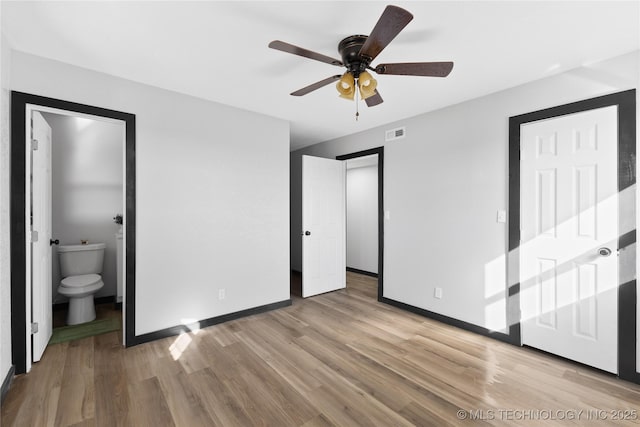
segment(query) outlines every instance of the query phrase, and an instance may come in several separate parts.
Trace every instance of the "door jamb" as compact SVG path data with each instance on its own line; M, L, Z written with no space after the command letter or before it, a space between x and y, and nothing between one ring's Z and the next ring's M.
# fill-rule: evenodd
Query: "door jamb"
M384 146L370 149L344 155L336 156L336 160L345 160L378 154L378 288L377 297L378 301L383 301L383 268L384 264L383 260L384 252Z
M135 189L135 115L127 113L30 94L11 91L11 151L10 155L11 169L10 213L11 283L11 326L12 358L16 374L26 373L27 360L26 330L27 326L26 311L26 236L26 167L25 163L26 141L26 115L27 105L40 106L120 120L125 122L125 158L126 180L125 187L126 213L126 245L125 346L134 345L135 333Z
M635 194L636 174L636 90L632 89L520 115L509 118L509 227L508 234L509 262L508 267L510 280L509 284L507 309L509 313L517 313L516 317L509 320L509 334L514 344L522 345L520 323L520 306L519 259L518 250L520 242L520 126L526 123L614 105L618 105L618 194L627 188ZM631 230L618 237L619 262L619 277L626 276L634 279L619 284L618 291L618 378L640 383L640 375L636 368L637 312L636 302L637 297L635 247L636 239L636 209L635 200L621 204L622 197L618 197L619 224L630 224ZM625 249L631 249L628 256L634 256L633 262L624 262ZM633 212L633 218L627 218L622 215L629 215L629 211ZM621 274L623 263L625 274Z

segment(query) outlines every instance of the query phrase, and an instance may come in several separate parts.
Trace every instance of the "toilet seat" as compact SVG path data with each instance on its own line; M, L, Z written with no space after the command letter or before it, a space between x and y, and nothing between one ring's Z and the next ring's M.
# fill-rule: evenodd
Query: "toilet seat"
M101 276L97 274L89 274L85 275L70 276L63 279L58 289L59 294L69 297L76 297L90 295L96 292L104 286Z
M61 280L61 286L69 288L76 288L94 285L101 280L101 276L97 274L87 274L85 275L70 276L65 278Z

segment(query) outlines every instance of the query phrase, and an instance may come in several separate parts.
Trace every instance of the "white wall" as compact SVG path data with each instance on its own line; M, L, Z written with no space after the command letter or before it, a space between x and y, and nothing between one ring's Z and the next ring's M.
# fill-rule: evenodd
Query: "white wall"
M102 277L105 286L94 296L116 296L116 243L115 234L120 227L112 221L116 214L123 213L124 122L116 123L49 113L42 113L52 129L52 235L54 239L59 239L61 244L80 244L81 240L87 240L91 243L106 243ZM52 279L52 294L55 303L66 301L68 299L56 292L61 279L57 251L57 246L53 246Z
M10 220L10 152L9 147L10 143L9 108L10 100L9 87L11 52L4 34L0 33L0 384L5 378L12 364L11 351L11 322L10 315L11 311L10 298L11 293L10 278L10 244L9 240Z
M289 157L289 125L285 121L237 109L34 56L13 51L12 89L136 114L136 195L136 335L289 299ZM226 299L218 301L219 288L226 288Z
M638 87L640 76L640 52L636 51L601 63L593 64L517 87L353 135L316 145L291 153L292 183L301 178L293 174L301 155L306 154L329 158L384 145L384 209L390 211L390 220L385 222L384 277L384 296L388 298L494 330L503 330L507 325L505 310L507 225L496 222L496 211L508 206L508 117L571 102ZM407 137L393 142L384 143L384 130L406 125ZM298 198L292 198L292 225L300 214ZM443 298L438 300L433 297L435 287L443 287ZM292 239L292 254L301 251L296 239ZM394 108L383 103L382 108Z
M376 165L363 167L347 168L346 177L346 197L347 213L346 217L347 227L347 245L346 263L347 267L378 274L378 169Z

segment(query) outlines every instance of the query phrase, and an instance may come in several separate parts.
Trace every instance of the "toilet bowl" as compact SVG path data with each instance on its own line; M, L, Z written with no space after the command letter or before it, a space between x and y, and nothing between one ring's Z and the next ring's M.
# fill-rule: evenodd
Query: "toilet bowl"
M86 275L71 276L62 280L61 284L58 288L58 293L69 298L69 307L67 317L67 325L73 325L93 321L96 317L93 295L104 286L101 276L97 274L88 274Z
M96 316L94 302L94 294L104 286L101 275L103 262L105 243L74 245L62 245L58 247L61 274L63 278L57 290L59 294L69 298L69 307L67 317L67 325L74 325L94 320Z

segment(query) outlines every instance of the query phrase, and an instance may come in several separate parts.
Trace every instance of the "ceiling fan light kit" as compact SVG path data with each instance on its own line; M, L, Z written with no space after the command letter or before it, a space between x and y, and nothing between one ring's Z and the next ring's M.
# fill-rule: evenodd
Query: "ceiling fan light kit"
M376 92L377 82L366 70L360 73L358 80L358 85L359 91L363 100L365 100L375 95Z
M345 99L353 100L355 96L355 81L354 76L349 72L345 72L342 76L338 82L337 81L336 87L339 93L339 96Z
M400 33L413 18L411 13L399 7L390 5L386 7L369 36L363 35L355 35L344 38L338 45L338 51L341 55L342 61L337 59L277 40L273 41L268 45L271 48L348 69L344 74L332 76L291 93L294 96L302 96L327 85L337 80L336 86L340 97L351 100L356 99L356 92L360 92L360 97L370 108L384 102L377 89L377 82L367 70L380 74L443 77L448 76L453 67L453 62L432 62L380 64L375 67L371 67L371 63L390 42Z

